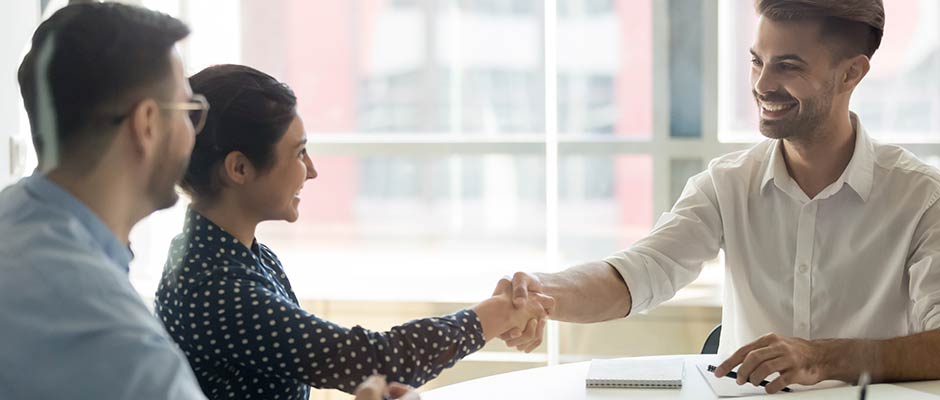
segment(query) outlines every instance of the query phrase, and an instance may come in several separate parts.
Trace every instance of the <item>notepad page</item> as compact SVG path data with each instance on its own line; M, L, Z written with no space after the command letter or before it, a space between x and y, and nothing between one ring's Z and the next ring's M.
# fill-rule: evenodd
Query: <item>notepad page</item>
M897 399L912 400L939 400L940 396L938 396L891 384L877 384L868 386L867 397L869 399L882 400L880 399L891 400ZM785 398L791 400L819 400L842 399L859 399L859 388L854 386L842 387L818 390L798 391L795 393L787 394ZM736 400L755 400L767 397L765 396L756 396L752 397L742 397Z
M681 388L684 362L680 357L675 359L656 360L644 359L596 359L591 361L586 381L587 387L632 387L655 388Z

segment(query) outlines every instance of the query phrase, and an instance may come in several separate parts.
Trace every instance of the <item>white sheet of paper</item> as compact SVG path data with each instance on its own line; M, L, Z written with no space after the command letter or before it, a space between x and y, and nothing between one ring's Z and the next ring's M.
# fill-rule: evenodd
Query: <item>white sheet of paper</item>
M760 386L755 386L748 383L739 386L734 379L725 377L719 378L714 376L712 372L707 371L707 364L698 364L696 367L717 396L721 398L728 397L747 397L766 396L767 394L765 388ZM822 389L826 389L843 386L848 386L844 383L839 381L824 381L812 386L794 385L787 386L794 392L816 391ZM769 376L767 381L772 381L776 376L776 374Z
M872 399L893 399L916 400L935 400L940 399L940 396L937 396L891 384L877 384L868 386L867 393L867 398ZM841 387L817 390L801 391L795 394L786 396L785 399L792 400L819 400L842 399L858 399L859 395L859 388L854 386L843 386ZM755 400L763 398L763 396L754 396L750 397L741 397L736 400Z
M707 371L707 364L699 364L695 367L701 374L709 385L714 393L719 397L738 397L760 395L766 395L766 391L763 387L750 385L751 384L738 385L734 379L725 377L718 378L711 372Z

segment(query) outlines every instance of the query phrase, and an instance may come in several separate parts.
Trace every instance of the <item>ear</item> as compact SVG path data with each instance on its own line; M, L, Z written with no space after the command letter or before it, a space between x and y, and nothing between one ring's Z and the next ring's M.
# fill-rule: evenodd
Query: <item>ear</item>
M239 151L232 151L227 154L222 163L221 177L223 182L228 185L240 186L255 178L255 172L253 166L248 158L244 154Z
M160 110L155 100L147 98L141 101L133 108L129 116L130 136L135 153L142 158L146 158L156 150L156 145L159 141L159 127L161 116Z
M868 57L861 54L843 61L844 65L842 75L839 80L840 92L851 92L861 81L867 74L870 69L870 61Z

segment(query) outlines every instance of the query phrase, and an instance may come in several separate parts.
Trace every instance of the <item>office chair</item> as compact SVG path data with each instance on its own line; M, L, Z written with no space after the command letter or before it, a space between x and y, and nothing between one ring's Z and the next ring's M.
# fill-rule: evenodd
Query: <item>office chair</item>
M706 339L702 348L701 354L716 354L719 346L721 331L721 324L718 324L711 332Z

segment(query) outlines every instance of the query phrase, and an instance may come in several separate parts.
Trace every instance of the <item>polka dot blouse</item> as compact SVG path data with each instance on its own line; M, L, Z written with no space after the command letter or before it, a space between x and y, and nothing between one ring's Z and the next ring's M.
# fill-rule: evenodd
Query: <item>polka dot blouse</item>
M322 319L302 309L276 256L269 248L256 242L248 247L190 208L187 214L183 233L174 239L156 297L156 314L185 354L205 394L212 399L308 399L310 387L338 389L350 393L372 373L386 374L389 380L420 386L465 356L480 349L484 344L480 322L472 310L463 310L451 315L412 321L383 332L374 332L358 326L346 328Z

